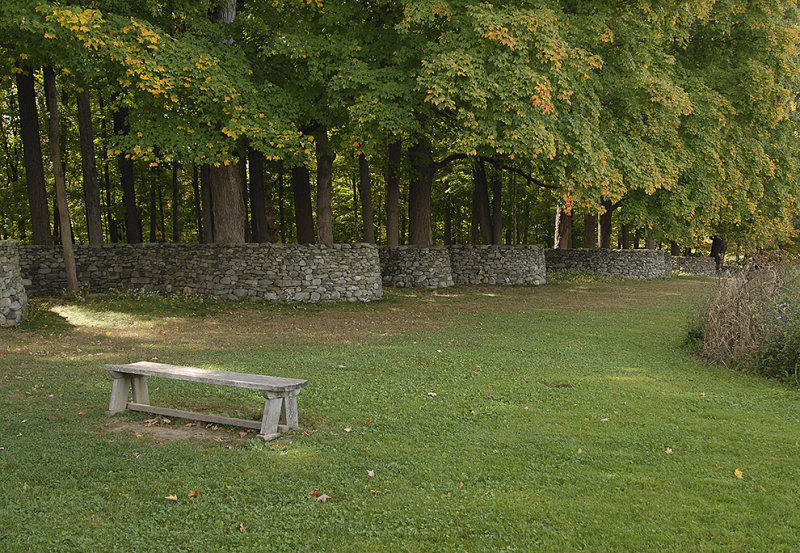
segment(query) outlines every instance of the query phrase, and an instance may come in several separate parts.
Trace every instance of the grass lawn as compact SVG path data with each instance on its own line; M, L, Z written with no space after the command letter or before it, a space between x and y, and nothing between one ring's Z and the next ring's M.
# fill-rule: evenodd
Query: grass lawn
M459 288L436 292L387 290L385 300L373 304L305 305L234 304L132 295L34 305L32 320L16 330L0 330L0 547L3 552L355 551L360 553L392 551L796 551L800 540L800 389L699 362L683 346L687 311L712 282L695 278L647 282L567 282L535 288ZM112 384L102 365L156 359L163 362L309 379L298 401L303 429L268 444L239 434L239 429L187 426L184 420L146 426L144 414L105 415ZM254 391L153 379L150 388L153 404L255 418L263 403ZM315 491L330 497L317 502Z

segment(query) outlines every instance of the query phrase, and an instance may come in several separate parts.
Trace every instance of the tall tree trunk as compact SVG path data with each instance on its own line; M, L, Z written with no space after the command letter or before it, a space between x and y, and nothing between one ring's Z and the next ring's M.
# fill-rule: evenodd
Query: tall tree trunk
M621 245L622 249L630 249L631 245L630 228L630 224L623 224L621 228Z
M712 243L710 255L716 261L716 268L719 273L724 265L724 259L727 247L727 243L725 239L718 235L712 236Z
M480 212L481 211L480 207L481 201L479 197L479 188L476 183L476 177L475 175L476 169L473 163L473 176L472 199L470 218L470 243L473 245L478 245L482 243L481 235Z
M372 203L372 195L369 163L365 155L361 153L358 158L359 164L359 176L358 191L360 196L362 212L363 226L363 242L375 244L375 234L374 213Z
M238 164L232 163L209 167L209 177L212 201L214 228L214 243L244 243L246 219L242 194L241 173Z
M602 199L600 202L601 208L605 211L599 214L598 223L598 239L599 247L602 248L609 249L611 245L612 221L612 214L614 207L611 201L607 199Z
M193 163L192 166L192 178L193 194L195 217L198 242L203 243L203 216L201 204L200 182L197 165Z
M655 242L654 233L652 228L645 228L645 248L649 250L655 250Z
M250 214L251 209L249 205L249 199L247 162L246 155L244 155L238 159L237 167L239 174L239 180L241 184L241 190L244 212L244 238L245 242L252 242Z
M20 133L22 138L24 163L26 171L27 188L33 235L33 244L38 245L53 245L49 220L50 218L41 148L39 123L35 92L33 71L30 66L25 66L22 72L16 75L20 121Z
M399 185L402 156L402 144L400 140L396 140L389 144L388 148L386 182L386 223L387 245L393 247L399 245Z
M286 227L285 210L283 197L284 189L284 175L283 166L281 165L278 171L278 174L276 182L280 224L279 228L280 232L281 243L286 244Z
M136 203L136 197L133 162L129 155L123 152L118 155L118 165L120 173L123 202L125 210L126 243L142 243L142 237L141 223ZM128 107L121 107L113 114L114 124L114 133L126 135L130 133L130 128L128 122Z
M680 250L680 246L673 239L670 243L670 254L673 256L680 256L681 252Z
M83 183L86 214L89 245L95 247L102 245L103 239L99 187L97 173L90 99L88 90L84 90L77 98L79 131L82 163Z
M335 155L330 152L327 128L322 128L315 136L315 141L317 164L317 232L319 244L333 245L332 210L331 200L332 194L332 166Z
M353 209L353 216L354 226L353 231L354 243L360 242L359 222L358 213L358 178L354 176L351 181L352 185Z
M493 172L492 187L492 244L499 245L503 243L502 205L502 176L501 167L498 165Z
M409 245L432 246L432 185L435 173L435 167L430 146L427 141L419 140L409 149L409 159L412 172L409 190Z
M110 162L108 153L109 147L109 141L108 128L106 122L106 116L105 107L102 95L98 95L98 102L101 113L101 132L103 140L103 147L101 148L103 160L103 181L105 193L105 200L106 218L108 230L108 235L110 243L117 243L119 240L118 227L113 208L114 203L112 193L112 188L110 176Z
M596 215L592 212L584 213L583 224L584 225L583 232L583 247L588 249L597 247L597 239L596 235L597 223Z
M150 172L149 201L149 227L150 231L149 242L154 243L158 242L158 236L157 211L158 209L157 194L156 190L158 185L158 171L157 167L151 167Z
M71 230L71 226L66 195L66 188L61 157L58 100L55 79L55 74L52 68L45 66L44 71L45 88L49 114L49 135L50 153L54 176L57 202L59 210L60 234L65 264L67 291L73 293L78 291L78 285Z
M572 214L559 204L558 203L556 213L554 247L556 249L572 249Z
M492 243L493 237L493 228L491 218L488 190L488 185L484 161L478 160L473 165L473 180L474 184L473 205L473 213L476 214L476 218L480 232L480 243L486 245Z
M268 241L267 236L267 227L265 197L264 172L264 157L262 153L251 148L248 149L249 156L250 188L250 199L252 215L252 240L257 243L263 243Z
M174 160L172 163L172 239L173 243L178 243L180 239L179 202L178 170L178 164Z
M213 200L210 181L210 165L205 164L200 167L200 176L202 205L203 237L202 242L207 244L214 242L214 223Z
M311 200L310 177L309 170L303 165L292 168L292 186L294 199L297 239L299 244L307 244L314 243L314 225Z
M511 181L512 195L512 236L513 244L519 244L520 238L518 228L518 200L517 177L516 173L512 173L510 177Z
M451 194L445 193L443 198L444 206L444 234L443 239L445 245L453 244L452 227L452 203L450 195Z

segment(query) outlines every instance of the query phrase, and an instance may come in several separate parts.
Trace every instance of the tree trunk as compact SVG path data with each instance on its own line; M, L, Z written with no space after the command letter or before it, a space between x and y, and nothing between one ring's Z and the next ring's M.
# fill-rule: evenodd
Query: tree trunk
M82 163L83 183L89 245L96 247L103 244L103 238L100 201L93 133L90 99L88 90L84 90L77 98L79 131Z
M158 235L157 212L158 206L156 189L158 185L158 166L150 168L149 206L149 227L150 231L149 242L154 243L158 242Z
M217 166L209 166L209 177L212 202L212 207L214 226L214 243L244 243L246 219L242 194L241 176L240 169L237 163L230 163Z
M680 246L673 239L670 244L670 254L673 256L680 256L681 252L680 250Z
M712 243L710 257L715 258L717 272L721 271L724 264L724 259L727 247L727 243L725 239L718 235L712 236Z
M34 245L53 245L49 220L50 215L45 180L44 168L41 148L39 123L36 100L33 71L31 67L27 66L16 76L20 121L20 133L22 138L24 163L26 171L27 188L31 218Z
M597 239L596 232L598 223L596 216L592 211L583 215L583 248L589 249L597 247Z
M512 173L510 177L511 181L512 195L512 244L519 244L518 219L518 200L517 177L516 173Z
M311 200L310 179L309 170L303 165L292 168L292 186L294 198L297 239L299 244L307 244L314 243L314 225Z
M333 245L332 212L331 198L332 194L332 166L335 155L330 153L327 129L323 128L315 135L315 141L317 164L317 233L319 244Z
M572 215L569 213L559 204L556 211L554 249L572 249Z
M492 187L492 244L499 245L503 244L502 206L502 178L500 165L498 165L493 172Z
M488 190L488 185L484 161L478 160L473 165L473 180L474 184L473 205L473 213L476 214L476 219L480 232L480 243L486 245L492 243L493 236L492 235L493 230L490 209Z
M173 161L172 164L172 239L173 243L178 243L180 239L179 202L178 170L178 164Z
M277 195L279 212L280 224L279 228L280 232L281 243L286 244L286 228L285 211L283 198L284 186L284 172L281 164L276 181L277 189Z
M444 234L443 238L445 246L453 244L452 227L452 203L450 195L451 194L445 193L443 198L444 206Z
M193 194L195 218L198 242L203 243L203 215L201 205L200 185L197 165L193 163L192 166L192 178Z
M66 188L61 157L58 102L54 71L47 66L44 70L45 88L49 114L49 135L50 153L54 176L57 202L59 211L60 233L64 259L67 285L67 291L73 293L77 292L78 286L75 260L74 255L70 220L66 195Z
M432 156L430 145L425 141L419 140L409 149L409 159L412 173L410 181L409 194L409 245L428 246L432 245L432 200L431 196L433 179L435 174L435 166Z
M612 213L614 208L612 202L607 199L600 200L600 205L604 212L599 214L598 223L598 239L599 247L602 248L609 249L611 245L612 221Z
M655 240L654 236L653 229L649 228L645 228L645 248L649 250L655 250Z
M244 213L244 222L243 226L245 242L252 242L250 215L249 196L248 184L247 165L246 155L242 155L236 165L239 176L239 181L241 184L241 191Z
M369 163L365 155L361 153L358 158L359 162L359 177L358 190L361 202L363 226L363 242L375 244L375 233L374 216L372 202L372 195Z
M121 184L125 214L126 239L128 243L142 243L141 223L136 203L133 162L128 155L123 152L118 155L118 163L121 179ZM115 134L129 134L130 130L128 122L128 108L121 107L113 114Z
M267 227L264 182L264 157L262 153L250 148L249 149L250 195L252 226L252 241L258 243L263 243L268 241L267 236Z
M202 203L203 237L202 242L207 244L214 242L214 230L213 201L210 180L210 165L205 164L200 167L200 179Z
M621 228L621 245L622 249L630 249L631 245L630 232L630 224L623 224Z
M109 241L116 244L119 240L117 223L113 211L112 189L110 175L110 162L108 153L109 145L108 128L106 122L106 116L105 107L102 95L98 94L98 103L101 114L101 132L103 140L103 147L101 148L103 161L103 181L105 193L105 207Z
M397 140L389 144L388 149L388 156L386 180L386 223L387 245L391 247L399 246L399 184L402 155L402 145L401 141Z

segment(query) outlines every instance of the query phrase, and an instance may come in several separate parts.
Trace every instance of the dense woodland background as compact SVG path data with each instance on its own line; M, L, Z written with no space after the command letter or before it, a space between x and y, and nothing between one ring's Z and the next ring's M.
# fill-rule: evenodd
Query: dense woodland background
M78 243L162 241L239 242L245 241L510 244L542 243L564 247L669 247L675 253L690 250L717 253L729 242L742 250L792 242L798 221L798 2L770 0L640 1L314 0L95 0L71 1L19 0L0 4L0 236L42 245L72 237Z

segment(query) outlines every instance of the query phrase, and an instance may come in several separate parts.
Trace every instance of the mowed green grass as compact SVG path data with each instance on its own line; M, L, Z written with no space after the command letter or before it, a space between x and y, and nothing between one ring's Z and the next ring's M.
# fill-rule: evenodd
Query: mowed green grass
M391 551L796 551L800 540L800 392L797 388L701 363L683 346L688 312L713 281L675 279L650 282L563 283L534 288L459 288L441 291L387 291L385 300L373 304L305 306L216 303L193 299L122 296L35 306L31 323L0 333L0 550L10 552L355 551L360 553ZM302 429L269 444L238 435L238 429L205 430L176 419L171 426L146 427L144 414L105 415L111 386L103 364L156 358L164 362L309 379L298 400ZM262 404L257 392L164 380L151 380L151 400L156 404L256 418ZM310 494L316 491L330 497L324 504Z

